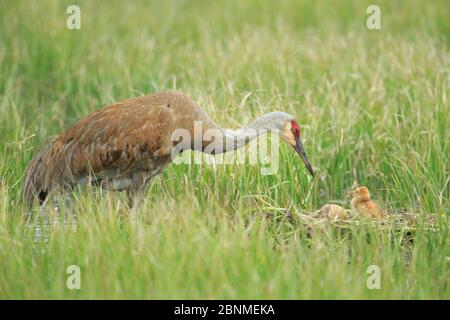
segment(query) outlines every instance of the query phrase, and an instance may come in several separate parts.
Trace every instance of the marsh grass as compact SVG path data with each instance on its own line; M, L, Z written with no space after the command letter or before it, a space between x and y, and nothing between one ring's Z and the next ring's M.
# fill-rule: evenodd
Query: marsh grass
M209 298L450 298L448 220L449 209L449 128L449 7L446 1L381 1L383 30L370 32L365 26L367 2L287 1L274 2L248 1L240 3L188 1L78 2L82 10L82 30L70 32L65 27L67 1L3 1L0 5L0 273L0 298ZM319 177L312 182L295 154L284 144L280 151L280 169L277 175L264 176L257 165L172 165L152 184L141 209L128 212L123 208L123 195L103 193L97 190L77 190L72 196L72 209L59 212L41 212L36 207L31 217L21 200L21 181L25 167L41 145L85 115L103 105L133 96L174 88L192 96L220 125L234 127L247 124L259 114L280 109L295 115L302 126L305 147ZM436 215L440 227L432 231L418 223L412 234L349 223L345 231L330 225L325 232L314 232L294 220L301 214L312 212L330 201L349 207L344 195L355 181L368 186L379 204L393 212L406 210L420 216ZM79 265L82 273L82 290L68 290L65 285L68 265ZM367 289L367 266L378 265L381 271L381 290Z

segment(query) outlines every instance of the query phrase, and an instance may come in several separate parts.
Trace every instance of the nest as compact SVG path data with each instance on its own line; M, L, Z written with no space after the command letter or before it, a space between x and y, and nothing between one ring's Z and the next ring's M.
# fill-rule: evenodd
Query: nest
M391 212L387 214L385 219L378 220L374 219L361 219L360 217L356 216L349 210L345 210L348 216L344 219L335 218L333 219L325 216L320 210L315 212L311 213L301 211L294 214L285 211L289 220L309 229L320 229L332 225L339 228L354 228L354 226L362 226L388 230L413 231L417 229L435 231L450 226L450 219L446 216L437 216L434 214L419 214L405 211Z
M367 231L372 229L378 231L386 231L412 235L417 230L434 232L450 228L450 217L444 214L430 214L410 212L404 209L388 210L384 210L385 217L381 219L372 219L360 217L350 210L338 205L332 204L325 205L319 210L312 212L282 208L273 205L269 199L260 196L254 198L254 204L258 212L263 213L266 218L280 222L284 221L294 226L305 230L309 233L314 233L314 231L323 231L332 230L329 228L352 231L356 228L363 228ZM342 211L335 211L336 215L330 215L330 211L325 210L327 206L332 206Z

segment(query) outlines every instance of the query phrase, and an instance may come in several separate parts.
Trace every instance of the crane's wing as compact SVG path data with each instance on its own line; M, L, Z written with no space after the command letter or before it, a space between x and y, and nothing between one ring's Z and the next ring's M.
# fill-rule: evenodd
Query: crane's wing
M90 175L100 176L113 173L123 174L132 170L150 170L159 162L170 162L170 153L172 145L170 138L174 121L174 111L168 104L158 105L150 104L145 99L134 98L100 109L81 120L54 141L46 145L31 162L26 171L24 182L24 191L27 201L31 204L35 196L45 199L48 192L56 186L64 186Z

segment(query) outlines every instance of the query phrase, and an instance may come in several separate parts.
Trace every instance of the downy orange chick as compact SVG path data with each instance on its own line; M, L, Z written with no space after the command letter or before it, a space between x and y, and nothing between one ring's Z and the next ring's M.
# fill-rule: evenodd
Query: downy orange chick
M352 211L356 214L363 217L368 218L381 219L385 218L385 214L378 206L375 202L371 200L370 193L367 187L362 186L355 189L352 193L353 197L351 201Z

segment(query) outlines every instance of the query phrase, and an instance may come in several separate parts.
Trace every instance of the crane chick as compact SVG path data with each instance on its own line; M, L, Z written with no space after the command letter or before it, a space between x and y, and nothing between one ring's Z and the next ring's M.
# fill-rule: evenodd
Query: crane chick
M385 218L385 214L371 198L370 193L367 187L362 186L355 189L352 193L353 197L351 201L352 211L359 216L366 218L381 219Z
M323 206L320 210L320 212L322 216L334 221L339 220L343 220L347 218L347 214L346 210L342 207L338 205L332 204L328 204Z

